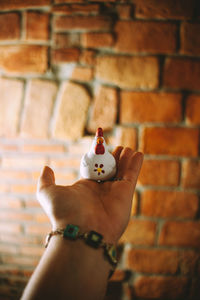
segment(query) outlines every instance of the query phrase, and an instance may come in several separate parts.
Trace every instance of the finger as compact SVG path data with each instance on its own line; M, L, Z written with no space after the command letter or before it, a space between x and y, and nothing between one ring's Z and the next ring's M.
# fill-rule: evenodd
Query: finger
M112 153L112 154L114 157L116 161L117 166L119 161L119 160L121 152L122 152L123 148L122 146L117 146L119 147L116 147Z
M124 170L124 174L123 179L129 181L133 184L133 187L135 187L140 170L142 165L143 159L143 153L139 152L137 152L133 154L125 171Z
M37 187L38 191L41 190L41 189L55 184L55 178L53 170L50 167L46 166L45 166L42 171L38 181L38 185Z
M121 179L123 178L126 170L128 166L129 160L134 152L133 151L131 148L126 147L126 149L125 147L121 153L119 160L118 170L117 173L116 178Z

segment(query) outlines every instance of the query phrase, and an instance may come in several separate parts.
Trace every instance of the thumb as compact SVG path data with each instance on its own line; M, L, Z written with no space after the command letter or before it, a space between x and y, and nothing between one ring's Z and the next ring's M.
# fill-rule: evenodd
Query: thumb
M37 190L40 191L41 189L55 184L55 178L53 170L50 167L46 166L45 166L42 171L38 181Z

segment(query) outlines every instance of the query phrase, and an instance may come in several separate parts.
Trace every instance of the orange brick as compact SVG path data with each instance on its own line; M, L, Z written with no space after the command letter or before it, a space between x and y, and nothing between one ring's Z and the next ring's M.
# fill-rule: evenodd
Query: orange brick
M181 156L194 156L194 157L198 155L198 137L199 133L197 129L181 128L145 128L143 135L143 148L142 148L145 153L152 154L178 155Z
M87 128L89 132L91 132L95 133L97 128L102 125L105 131L107 130L111 130L113 128L116 121L117 113L117 93L116 89L101 86L96 93L93 106L91 111L91 115L89 119L88 126Z
M133 9L132 5L126 4L118 4L116 7L118 14L120 18L121 19L125 20L130 18L131 17L132 9Z
M134 272L150 273L165 274L174 274L177 272L179 263L179 258L178 253L177 251L154 249L131 249L128 253L126 265L127 265L127 268L131 268Z
M188 160L183 163L183 169L182 184L184 187L195 188L199 188L200 186L200 161L193 161Z
M150 22L134 21L119 21L116 25L115 29L117 36L117 41L115 47L118 51L129 52L138 52L161 53L173 53L176 49L176 34L177 28L175 24L160 22L148 21Z
M178 0L168 0L167 2L163 0L158 2L157 0L146 1L144 0L134 0L135 8L135 13L136 17L144 18L173 19L180 19L191 18L193 15L194 8L195 4L195 0L192 0L188 2L187 0L182 0L181 2Z
M0 222L0 231L1 233L12 234L10 233L15 234L20 233L22 232L22 228L20 224L12 223L8 222L8 219L6 220L7 222Z
M35 224L31 225L26 225L25 230L26 234L43 236L47 235L47 233L51 231L51 225L49 224L50 225L42 224Z
M200 222L194 222L190 221L180 222L171 221L167 222L163 225L159 240L159 245L186 247L200 248Z
M0 218L3 222L4 221L8 220L12 222L13 221L29 221L33 220L33 215L34 214L23 211L18 210L16 211L11 210L7 211L5 211L1 210L0 214Z
M52 7L52 11L55 13L63 13L66 15L73 15L74 13L84 15L86 15L98 13L99 9L99 4L89 4L85 5L79 4L72 4L74 3L71 1L61 1L57 3L71 2L72 2L72 3L68 5L66 4L61 4L55 5ZM80 1L75 1L78 2L82 2Z
M21 0L14 1L12 0L1 0L0 5L0 9L2 10L7 9L5 10L11 9L15 9L28 8L40 6L46 6L51 4L51 0L25 0L27 1Z
M116 132L116 136L112 139L111 143L114 147L118 147L116 146L120 145L124 147L129 147L136 151L137 147L137 129L135 128L127 127L123 127L119 126L121 127L117 127L115 131Z
M55 33L53 36L54 46L57 48L71 48L80 46L80 34L78 33Z
M72 73L71 78L71 79L81 81L89 81L93 79L93 69L88 67L75 67L75 68Z
M35 194L36 192L36 183L34 184L12 184L10 188L10 189L12 193L25 194Z
M9 209L13 208L15 209L22 208L23 206L22 200L14 197L5 196L1 196L0 203L0 207L1 209L5 208L9 208Z
M19 253L23 256L24 255L37 257L41 257L44 252L44 247L40 246L41 247L35 246L25 246L21 245L19 249Z
M54 23L54 28L57 30L70 30L74 29L82 31L85 30L103 30L110 29L111 25L111 19L107 18L108 17L96 16L71 16L73 17L67 16L55 16Z
M184 277L174 277L165 276L167 277L155 276L148 277L146 276L139 276L134 283L134 295L143 299L148 299L150 295L151 299L179 299L185 296L187 289L188 279Z
M82 64L91 65L93 66L95 63L95 53L97 53L93 50L83 50L80 56L80 61Z
M175 88L190 89L198 90L200 85L200 62L198 59L182 58L167 58L164 67L164 79L163 83L165 87Z
M117 85L123 88L154 88L158 86L158 62L156 58L152 57L137 57L115 56L108 55L104 56L99 56L97 59L96 71L96 75L97 79L113 84Z
M16 168L20 170L21 169L30 169L28 168L35 169L40 169L47 163L46 158L42 157L27 157L20 155L16 156L7 156L5 155L2 160L2 168L11 168L16 169Z
M26 12L26 39L31 40L48 40L49 36L49 27L50 15L46 13L30 12Z
M187 123L192 124L200 124L200 96L198 95L192 94L187 98L186 109L186 119Z
M48 65L47 64L48 49L46 46L32 45L11 45L7 46L3 45L5 46L0 46L0 66L4 69L9 72L22 73L26 72L43 73L47 70Z
M90 48L98 48L103 47L103 48L107 47L111 47L113 45L114 41L113 35L109 33L83 33L81 38L83 47Z
M141 171L139 176L138 183L144 185L165 186L176 186L179 184L180 170L180 165L178 161L168 160L160 160L144 159Z
M148 92L150 93L138 92L128 92L125 91L121 92L120 113L120 123L151 122L176 122L181 121L181 115L182 111L181 102L181 94L165 93L156 93Z
M63 49L57 49L52 51L52 61L55 65L57 63L70 62L75 62L79 60L80 50L76 48L65 48Z
M9 170L3 169L1 170L0 171L0 176L1 180L16 181L21 180L28 179L28 173L26 171L18 170Z
M122 270L116 269L114 273L110 279L112 281L116 281L114 282L119 281L124 281L126 277L126 271Z
M181 53L186 54L190 54L199 55L200 53L200 38L199 34L200 30L200 25L199 23L183 22L181 25L181 50L180 48Z
M61 158L57 157L55 158L50 158L50 162L49 163L52 168L77 168L75 169L79 168L80 164L80 158L78 157L65 157Z
M125 232L122 237L121 236L120 242L125 243L130 243L134 245L154 245L155 241L156 227L156 223L152 221L136 220L136 219L130 221L128 226Z
M19 39L20 35L20 18L19 14L15 13L6 13L4 14L0 14L0 29L1 27L0 34L0 40Z
M8 264L14 264L24 266L32 266L36 267L39 261L39 258L28 257L22 256L9 256L7 255L3 257L2 258L3 263Z
M39 138L43 138L48 137L49 131L49 124L51 117L53 107L57 91L57 87L55 82L47 80L41 80L30 80L27 90L26 96L25 98L26 104L24 108L24 115L21 123L20 134L21 137Z
M187 250L189 251L183 250L185 251L181 251L179 255L180 265L180 270L183 275L188 275L193 276L195 275L198 264L199 258L199 252L196 252L192 250Z
M56 4L63 3L72 3L72 0L54 0L54 3L58 3ZM85 2L85 0L76 0L76 3L80 3Z
M193 193L176 191L149 190L145 190L142 194L141 203L141 214L147 216L163 217L164 218L168 217L173 218L194 218L197 214L199 208L197 195Z
M30 152L37 153L35 152L44 153L61 153L65 152L65 148L64 145L52 145L54 144L48 145L41 145L27 144L23 144L21 148L22 151L25 152Z

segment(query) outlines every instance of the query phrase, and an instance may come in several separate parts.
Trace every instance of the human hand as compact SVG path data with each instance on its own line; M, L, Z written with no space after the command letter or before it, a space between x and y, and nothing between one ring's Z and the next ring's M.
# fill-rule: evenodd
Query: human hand
M46 166L43 170L38 182L37 195L38 200L49 218L52 224L54 230L58 228L63 228L69 223L74 224L79 226L82 232L94 230L102 234L106 242L115 244L123 233L127 225L129 220L133 195L143 158L143 154L139 152L136 153L129 148L117 147L113 152L117 165L117 172L115 180L111 181L107 181L99 183L93 180L82 179L70 186L55 185L55 179L53 170Z

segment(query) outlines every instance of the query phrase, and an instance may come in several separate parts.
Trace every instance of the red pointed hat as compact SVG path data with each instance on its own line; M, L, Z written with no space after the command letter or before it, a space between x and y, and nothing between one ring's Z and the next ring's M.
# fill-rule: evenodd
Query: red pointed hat
M96 136L99 137L103 137L103 129L99 127L96 132Z

